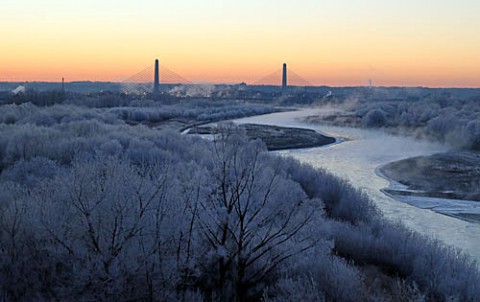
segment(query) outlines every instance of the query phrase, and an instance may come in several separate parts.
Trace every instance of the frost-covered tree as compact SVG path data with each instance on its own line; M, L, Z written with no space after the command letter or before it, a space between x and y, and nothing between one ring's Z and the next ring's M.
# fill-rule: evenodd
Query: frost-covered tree
M374 109L370 111L363 117L362 122L362 124L367 127L381 127L385 125L387 121L386 113L381 109Z
M385 220L369 198L343 180L292 159L279 157L268 153L262 143L248 141L242 131L230 125L212 142L181 135L173 130L160 130L142 125L129 125L125 123L130 113L137 111L151 119L161 118L162 105L151 103L143 109L140 101L127 108L91 109L69 105L39 107L29 104L9 105L0 114L0 294L3 300L129 300L162 301L287 301L303 299L307 301L360 301L397 299L398 295L411 300L424 297L436 300L455 299L467 301L480 299L480 277L475 262L461 253ZM182 111L183 116L199 117L199 113L220 118L222 109L205 107L200 104L167 108L169 112ZM462 119L457 125L463 134L475 134L477 126ZM238 105L222 104L221 108L230 108L231 112L253 112ZM392 117L400 106L388 104L381 108ZM468 111L461 103L447 110L444 117L455 114L455 110ZM391 280L387 295L377 282ZM411 113L412 123L423 118Z
M276 169L271 159L265 158L263 145L258 142L248 142L239 133L237 128L224 129L222 136L215 139L211 165L212 181L209 186L209 195L199 211L198 222L202 237L208 244L204 265L209 267L204 281L212 283L213 288L218 288L226 300L238 299L242 300L258 291L258 287L275 274L282 271L282 263L290 258L302 253L313 246L318 239L310 233L304 231L322 214L322 203L315 199L309 199L298 184L288 179L283 171Z
M480 120L473 120L469 122L468 122L465 127L463 132L465 143L465 145L471 148L472 149L479 150L480 148Z

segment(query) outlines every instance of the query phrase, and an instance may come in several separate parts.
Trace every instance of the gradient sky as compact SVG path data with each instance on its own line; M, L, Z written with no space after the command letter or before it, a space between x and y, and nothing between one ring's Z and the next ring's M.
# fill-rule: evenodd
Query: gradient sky
M170 69L195 82L253 82L279 68L284 61L298 74L316 85L367 85L370 77L375 85L472 87L480 87L480 0L470 0L245 0L241 1L225 0L76 0L0 0L0 81L30 81L35 80L58 81L64 76L67 81L82 80L120 81L152 64L155 57Z

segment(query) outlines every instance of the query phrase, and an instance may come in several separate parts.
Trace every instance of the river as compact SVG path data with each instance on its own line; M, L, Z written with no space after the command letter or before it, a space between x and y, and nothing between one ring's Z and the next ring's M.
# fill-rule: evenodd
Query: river
M319 168L323 168L331 173L348 180L356 187L361 189L368 194L387 218L393 221L400 221L409 228L425 235L436 238L448 245L454 246L473 256L480 264L480 224L468 222L427 209L423 209L394 199L382 193L381 189L388 187L390 182L375 173L378 167L387 163L410 157L430 154L447 151L445 146L417 140L412 138L390 135L380 131L309 124L302 122L301 118L319 113L319 109L310 109L305 110L277 113L234 120L235 123L250 123L276 125L287 127L294 127L309 128L330 136L341 138L339 143L319 148L274 151L282 156L290 156Z

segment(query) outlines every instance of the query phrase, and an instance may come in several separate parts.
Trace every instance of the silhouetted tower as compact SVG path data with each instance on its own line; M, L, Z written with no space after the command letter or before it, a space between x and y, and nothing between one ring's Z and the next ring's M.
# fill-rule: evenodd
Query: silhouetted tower
M159 93L159 87L160 83L159 74L159 61L157 58L155 61L155 67L154 82L154 86L153 93Z
M63 92L65 92L64 81L64 77L62 77L62 81L61 90Z
M283 64L282 81L282 90L286 90L287 88L287 64L285 63Z

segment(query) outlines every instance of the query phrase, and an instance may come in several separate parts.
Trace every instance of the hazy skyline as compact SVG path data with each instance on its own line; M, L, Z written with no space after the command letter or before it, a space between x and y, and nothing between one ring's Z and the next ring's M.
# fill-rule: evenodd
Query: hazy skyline
M150 65L156 59L193 82L253 82L279 68L284 61L300 75L316 85L368 85L368 79L372 79L374 84L387 86L480 87L480 34L480 1L466 0L412 1L351 0L325 1L302 0L294 1L278 0L210 1L198 0L156 1L94 0L74 1L44 0L3 0L0 12L0 36L2 40L0 51L0 81L58 81L64 76L68 81L85 80L120 81Z

